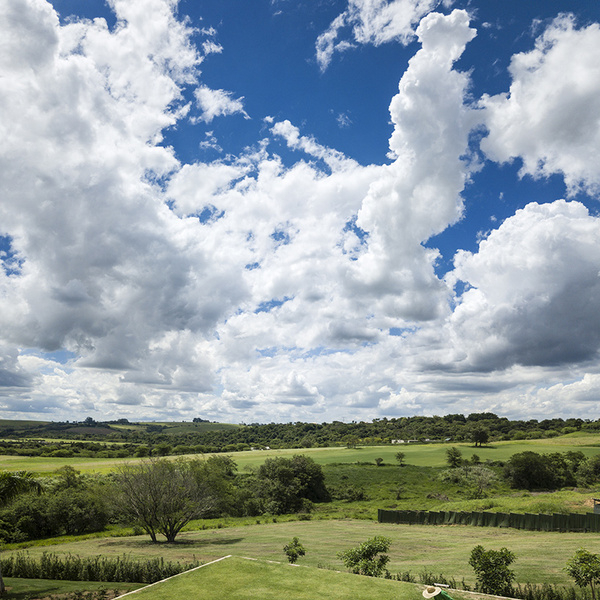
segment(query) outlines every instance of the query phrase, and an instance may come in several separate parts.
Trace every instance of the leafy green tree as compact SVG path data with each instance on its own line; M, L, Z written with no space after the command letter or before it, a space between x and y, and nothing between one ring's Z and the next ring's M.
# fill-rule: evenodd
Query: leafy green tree
M256 490L257 497L261 499L263 504L263 511L272 514L283 514L295 512L309 508L313 502L327 502L332 499L325 485L324 476L321 466L312 459L303 455L294 455L291 459L280 457L265 460L257 471Z
M378 467L383 465L384 461L384 459L380 457L379 457L375 459L375 462Z
M12 472L0 472L0 506L4 506L21 494L34 490L38 494L42 492L42 486L35 479L32 473L26 471ZM0 595L4 594L6 590L5 584L0 570Z
M395 458L399 465L400 466L404 466L405 457L406 457L405 453L401 451L400 451L395 454Z
M300 542L298 537L294 537L291 542L285 545L283 549L290 563L296 563L299 557L304 556L306 553L304 546Z
M525 451L511 456L505 467L505 475L512 487L523 489L554 489L575 484L575 480L572 468L572 463L559 453L541 454L531 451Z
M596 600L595 586L600 582L600 556L592 553L582 548L576 551L575 555L568 561L565 569L570 576L575 580L576 585L583 588L590 585L593 600Z
M462 455L461 451L457 448L453 446L446 450L447 461L448 465L452 468L456 468L460 466L462 462Z
M165 535L167 542L174 542L176 536L187 523L206 514L217 506L223 489L221 479L224 474L212 470L212 465L200 459L187 460L183 458L173 461L162 458L152 458L134 465L124 465L117 470L116 480L117 490L116 503L123 517L141 526L148 534L153 542L157 542L157 534Z
M474 443L475 447L479 446L480 447L485 444L489 441L490 432L488 428L482 425L478 424L471 429L470 434L471 439Z
M389 556L385 554L380 554L388 551L391 544L391 539L381 536L375 536L375 537L362 543L358 546L337 554L344 564L352 573L365 575L373 577L378 577L382 575L389 560Z
M475 571L476 579L476 590L486 594L510 596L512 592L512 583L514 580L514 572L508 568L516 558L514 553L505 548L498 550L485 550L481 545L477 545L472 551L470 556L469 563Z

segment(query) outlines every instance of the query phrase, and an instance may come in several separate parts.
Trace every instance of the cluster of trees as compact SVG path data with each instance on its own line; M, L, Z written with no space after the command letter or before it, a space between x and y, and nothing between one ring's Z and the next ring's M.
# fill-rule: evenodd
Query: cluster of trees
M597 483L600 479L600 454L588 458L580 451L572 451L561 453L540 454L532 451L525 451L511 456L504 466L504 473L511 486L520 489L555 489L577 485L588 486Z
M0 509L0 539L9 542L22 541L65 534L76 534L103 530L111 522L138 526L156 542L161 534L171 543L183 527L193 519L226 516L251 516L312 511L315 502L327 502L332 499L326 487L321 466L306 456L268 459L254 472L239 474L235 463L229 456L217 455L204 459L180 459L150 458L135 464L124 465L109 475L83 476L71 467L61 467L44 487L26 490Z
M323 446L390 443L395 440L438 441L467 441L480 445L490 440L507 440L551 437L580 430L600 430L600 422L580 419L512 420L490 413L473 413L466 416L461 414L427 417L423 416L375 419L370 422L292 423L248 424L237 427L208 423L205 419L195 418L189 429L161 424L129 424L126 419L102 423L97 422L90 418L81 423L46 423L30 424L19 429L14 425L0 426L0 437L15 440L0 444L0 452L65 456L90 453L102 457L168 455L238 451L269 446L273 448L302 448ZM57 443L36 445L25 441L27 437L39 437L111 442L100 446Z
M550 490L579 485L587 487L596 484L600 481L600 454L588 457L581 451L558 452L543 454L532 451L527 451L513 454L506 463L489 461L485 466L481 464L478 456L474 453L469 461L465 461L459 448L452 446L446 450L447 463L450 469L441 474L442 480L469 486L475 490L474 497L482 497L484 490L494 483L500 473L511 487L518 489L536 490L537 489Z

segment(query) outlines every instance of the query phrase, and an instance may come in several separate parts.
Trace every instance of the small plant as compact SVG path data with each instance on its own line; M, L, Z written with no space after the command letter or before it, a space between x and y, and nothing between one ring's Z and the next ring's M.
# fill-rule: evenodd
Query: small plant
M384 461L383 458L378 457L378 458L375 459L375 462L378 467L383 465Z
M294 537L291 542L285 545L283 549L285 554L287 555L288 561L292 564L296 563L299 557L304 556L306 553L305 549L300 542L298 537Z
M596 600L595 586L600 582L600 556L582 548L577 550L574 556L568 561L565 569L570 576L575 580L576 585L582 588L590 585L593 600Z
M391 539L381 536L376 536L354 548L337 554L344 564L352 573L365 575L373 577L379 577L383 574L387 575L388 571L385 568L390 559L386 554L379 554L388 551L391 544Z
M513 589L512 584L515 577L514 572L507 567L516 559L514 553L505 548L498 550L485 550L480 544L472 550L469 563L474 569L476 576L477 584L476 589L484 594L488 594L510 596Z

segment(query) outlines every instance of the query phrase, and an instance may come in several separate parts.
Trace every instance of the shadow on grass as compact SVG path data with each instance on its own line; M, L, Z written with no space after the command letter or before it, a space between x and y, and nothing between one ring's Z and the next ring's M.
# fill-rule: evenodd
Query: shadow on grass
M242 537L233 537L225 538L217 537L197 539L184 539L186 538L177 539L173 542L168 542L165 540L160 540L156 542L152 542L148 537L143 539L120 538L116 539L111 538L98 544L98 546L110 547L111 546L117 546L121 548L140 549L144 548L147 549L163 547L178 548L189 548L213 545L230 545L242 542L246 538Z

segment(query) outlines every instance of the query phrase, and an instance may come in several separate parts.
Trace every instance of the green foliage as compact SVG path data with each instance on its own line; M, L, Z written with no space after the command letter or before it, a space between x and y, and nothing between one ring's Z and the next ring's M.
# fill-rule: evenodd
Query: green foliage
M573 578L577 586L583 588L589 586L591 589L593 599L595 600L596 596L595 589L596 585L600 583L600 555L591 553L583 548L576 551L575 555L568 561L565 569L569 575Z
M283 549L290 563L296 563L299 557L305 556L306 552L304 546L300 542L298 537L294 537L291 542L285 545Z
M30 540L66 534L71 535L99 531L105 528L109 521L110 511L103 495L94 488L86 489L82 488L60 489L56 493L40 496L30 493L22 495L0 511L0 521L4 524L0 535L6 542L14 542Z
M380 577L384 572L386 566L389 561L389 556L385 554L380 554L388 551L391 544L391 539L383 536L376 536L371 539L364 542L358 546L337 554L344 564L352 573L375 577Z
M276 515L311 510L313 502L327 502L331 500L331 496L325 485L322 467L312 459L303 455L295 455L290 459L279 457L265 460L258 470L255 490L256 496L261 502L262 512Z
M511 456L505 467L505 475L512 487L522 489L554 489L575 485L575 475L573 471L574 462L561 453L539 454L532 451L525 451Z
M85 558L71 554L63 555L45 552L37 558L30 555L26 552L20 552L0 561L4 577L78 581L121 582L152 583L174 575L195 567L199 566L199 562L195 561L185 564L177 562L166 561L162 558L152 558L144 560L135 560L126 555L116 557L100 556Z
M516 558L512 552L505 548L498 550L485 550L481 545L477 545L472 551L470 556L469 563L475 571L477 584L476 589L481 592L487 594L510 596L512 592L512 583L515 577L514 572L508 568Z
M383 465L384 461L384 459L380 457L379 457L375 459L375 462L378 467Z
M182 458L172 461L164 459L150 459L134 465L125 465L118 469L116 476L117 493L115 497L116 506L125 519L142 527L150 536L152 541L156 542L159 533L165 536L168 542L174 542L176 536L186 524L214 510L223 502L227 489L225 478L231 476L233 468L227 457L212 457L207 460L194 459L188 460Z
M395 458L399 465L399 466L403 466L406 457L406 453L401 451L400 451L395 454Z
M450 468L455 468L459 467L462 463L462 452L458 448L453 446L447 449L446 452L447 459L447 463Z

